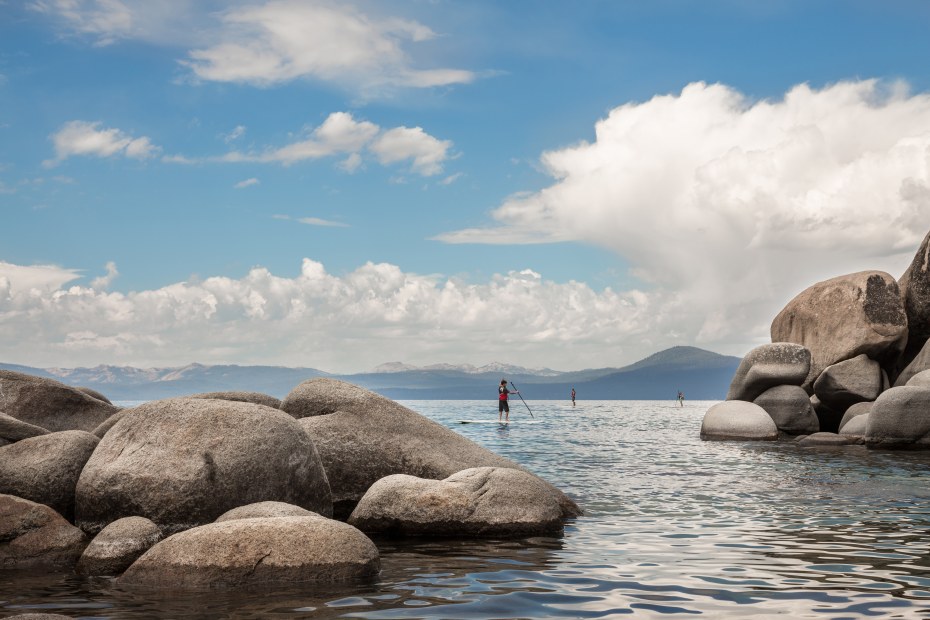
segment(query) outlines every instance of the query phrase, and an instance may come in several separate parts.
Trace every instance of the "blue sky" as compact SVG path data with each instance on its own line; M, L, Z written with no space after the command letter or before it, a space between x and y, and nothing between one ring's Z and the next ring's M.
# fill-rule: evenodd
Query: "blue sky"
M128 0L40 0L0 3L0 200L5 232L0 250L0 339L7 361L47 366L98 364L269 363L356 372L393 359L415 364L501 361L563 369L623 365L668 346L686 344L739 355L767 338L768 322L790 297L818 279L870 267L900 275L930 224L929 5L923 2L448 2L135 2Z

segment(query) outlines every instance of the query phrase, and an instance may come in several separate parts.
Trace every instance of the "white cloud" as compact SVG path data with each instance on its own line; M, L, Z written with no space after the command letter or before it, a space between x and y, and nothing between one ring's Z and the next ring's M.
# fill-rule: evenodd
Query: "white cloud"
M222 135L224 142L228 144L238 139L243 136L246 132L246 127L243 125L237 125L230 133Z
M304 133L302 138L284 146L249 152L232 151L220 156L193 158L182 155L165 156L161 160L168 163L190 164L207 163L278 163L287 166L305 161L345 155L345 159L336 165L344 171L351 173L359 169L364 162L361 152L367 150L374 154L383 166L409 161L411 171L424 176L431 176L442 172L445 161L450 158L451 141L437 139L418 127L413 128L401 127L384 130L376 124L366 120L357 120L349 112L334 112L327 117L322 124Z
M281 278L258 266L241 278L209 277L131 293L108 292L81 286L63 287L74 272L55 270L57 281L32 292L37 269L1 264L0 297L0 348L18 356L5 361L38 365L93 365L101 362L143 365L170 365L196 361L308 365L334 371L360 371L396 357L399 349L407 362L421 364L452 360L504 360L531 365L573 368L609 365L628 357L627 343L640 341L654 311L647 297L638 293L598 292L579 282L557 284L529 270L495 276L487 282L472 284L457 279L408 273L393 265L368 263L343 276L330 275L319 262L304 259L299 276Z
M370 16L345 3L284 0L233 8L221 14L222 27L217 43L190 51L188 59L181 61L200 80L246 83L261 86L269 86L301 78L310 78L335 83L370 92L389 87L428 87L471 82L476 75L469 71L445 68L417 69L405 50L407 44L429 40L436 36L428 27L415 21Z
M314 226L329 227L348 227L348 225L344 223L313 217L297 218L297 221L301 223Z
M446 233L438 238L451 243L523 243L578 241L610 249L630 262L633 274L648 284L650 304L660 310L654 320L653 334L678 333L691 341L738 353L767 338L770 321L789 298L819 279L868 268L884 269L899 277L930 225L930 95L910 95L902 85L861 81L840 83L818 90L802 85L792 88L782 100L753 102L726 85L689 84L681 93L617 107L595 126L596 139L542 154L542 164L554 183L540 191L511 197L492 213L499 226Z
M154 157L161 149L152 144L148 137L132 138L117 128L101 128L102 123L75 120L64 124L60 130L51 136L55 151L55 158L44 162L47 167L56 165L68 157L81 156L111 157L120 155L135 159L145 159Z
M106 275L98 277L91 281L90 287L95 290L100 291L106 290L112 282L119 274L115 262L111 261L106 263L105 267L106 271Z
M65 284L81 277L80 273L76 270L63 268L51 265L22 266L0 261L0 301L6 296L16 295L22 297L36 297L42 294L48 294L57 290Z
M425 176L431 176L442 172L442 164L448 157L448 151L452 145L451 141L438 139L424 132L422 128L397 127L383 133L369 147L371 151L375 153L382 164L389 164L407 160L412 160L411 170Z
M259 179L252 177L239 182L234 185L234 189L241 189L260 184Z
M133 15L129 7L119 0L37 0L31 4L31 8L43 13L56 16L77 33L94 37L97 45L105 46L130 35L133 29Z

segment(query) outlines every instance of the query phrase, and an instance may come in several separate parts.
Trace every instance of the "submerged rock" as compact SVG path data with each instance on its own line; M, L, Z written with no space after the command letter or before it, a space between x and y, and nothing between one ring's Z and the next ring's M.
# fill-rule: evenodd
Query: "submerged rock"
M353 526L319 516L238 519L200 526L174 535L158 543L130 566L119 580L120 585L166 588L245 587L266 584L285 584L323 582L355 582L373 578L380 571L380 560L377 548L369 538Z
M315 445L293 418L278 410L248 403L216 400L171 399L147 403L132 410L106 433L81 474L76 492L76 523L87 532L96 532L112 521L127 516L146 516L168 533L211 522L226 511L241 505L268 500L285 501L328 516L332 510L330 489Z
M778 429L771 416L763 409L754 403L735 400L720 402L713 406L704 415L701 430L701 439L708 440L768 440L775 441L778 437Z
M143 517L125 517L109 524L92 540L80 557L76 569L80 574L95 575L119 575L144 553L162 539L162 533L155 523Z
M386 477L373 484L353 512L348 522L366 532L407 536L474 537L527 536L560 533L562 529L562 510L548 487L539 479L523 471L506 468L483 467L463 470L443 480L429 480L401 474Z
M798 440L798 444L805 447L824 446L842 446L856 443L855 439L848 436L843 436L830 432L819 432L810 435Z

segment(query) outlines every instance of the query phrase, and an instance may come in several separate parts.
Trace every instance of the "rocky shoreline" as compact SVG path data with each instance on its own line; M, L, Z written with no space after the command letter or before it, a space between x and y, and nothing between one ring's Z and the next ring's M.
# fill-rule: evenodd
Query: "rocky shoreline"
M725 401L706 411L700 437L711 440L795 440L806 446L835 446L863 444L872 449L930 449L930 236L928 232L906 272L897 280L883 271L856 272L814 284L792 299L771 323L771 344L760 345L745 356L735 374Z
M127 410L114 406L102 395L47 379L0 370L0 569L76 571L85 575L116 576L121 586L151 588L223 588L295 583L367 581L379 573L379 548L370 537L511 537L561 533L565 520L582 514L578 505L555 487L512 462L385 397L341 381L319 377L299 384L281 401L264 394L241 392L213 393L150 402Z

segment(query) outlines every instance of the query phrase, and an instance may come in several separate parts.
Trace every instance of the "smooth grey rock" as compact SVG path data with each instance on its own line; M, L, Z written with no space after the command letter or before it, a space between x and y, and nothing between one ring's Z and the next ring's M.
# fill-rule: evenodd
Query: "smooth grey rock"
M510 460L495 454L441 425L387 398L346 382L325 378L315 378L302 383L289 393L282 403L282 409L295 417L317 445L332 489L336 516L347 516L371 485L385 476L402 473L422 478L442 479L464 469L489 466L525 469ZM581 515L581 509L559 490L549 485L558 498L565 517Z
M130 412L134 410L134 408L127 408L119 411L108 418L101 423L90 432L96 436L102 439L107 432L118 422Z
M839 424L839 432L843 429L848 422L854 418L867 414L871 409L873 402L861 402L853 405L846 410Z
M235 508L223 514L214 521L218 523L232 520L250 518L268 518L294 516L313 516L315 513L295 505L282 502L270 501L265 501L246 505Z
M905 312L908 320L909 342L917 347L922 347L930 338L930 232L923 240L909 266L898 282Z
M0 494L0 569L35 569L72 568L88 543L88 539L80 530L69 523L59 514L48 506L10 495Z
M285 501L328 516L332 512L331 493L316 447L297 422L282 411L250 403L196 399L170 399L146 403L133 409L106 433L79 478L76 495L76 523L86 532L98 532L108 523L125 516L144 516L155 522L167 534L213 521L223 513L240 505L268 500Z
M562 531L562 511L557 500L543 481L524 471L506 468L484 467L463 470L443 480L434 480L399 474L386 477L376 482L359 502L347 522L368 533L408 536L457 537L481 537L526 536L556 534Z
M904 349L908 334L907 321L897 282L889 274L879 271L865 271L838 277L815 284L793 298L775 318L771 326L772 341L794 342L805 346L812 352L811 369L804 386L806 390L826 367L862 354L867 355L881 364L892 363Z
M51 431L80 430L91 431L108 417L117 412L119 408L99 400L75 388L53 380L0 369L0 411L18 419Z
M894 449L930 449L930 388L912 386L892 387L882 394L873 404L869 414L865 437L866 445L871 448Z
M754 403L736 400L729 400L717 404L708 409L704 416L701 429L701 439L708 440L776 440L778 436L778 429L772 417L763 409Z
M761 407L771 416L779 431L792 435L808 434L819 432L819 422L807 393L799 385L780 385L768 389L752 402Z
M848 436L842 436L835 433L827 432L819 432L810 435L798 441L799 445L807 447L818 446L842 446L856 443L854 439Z
M930 387L930 370L924 370L912 376L906 383L907 386L926 387Z
M178 533L158 543L130 566L118 581L119 585L139 585L157 588L245 587L264 584L283 584L323 582L356 582L373 578L380 571L380 560L377 548L367 536L351 525L318 516L241 519L209 524Z
M51 507L68 519L74 516L75 489L82 470L94 451L99 441L96 436L84 431L64 431L28 438L0 448L0 492L31 500Z
M0 438L12 443L32 437L48 434L50 431L35 425L24 422L13 417L0 412Z
M780 385L801 385L807 377L810 370L811 354L805 347L794 343L775 342L754 348L742 359L733 377L726 400L752 401L768 389Z
M195 394L189 396L186 398L211 399L215 399L239 402L245 402L262 405L277 409L281 409L281 400L272 396L263 393L243 391L224 391L220 392L214 392Z
M155 523L145 517L125 517L109 524L92 540L79 558L76 569L80 574L102 576L119 575L144 553L163 538L161 531Z
M866 401L874 401L882 391L883 384L882 377L882 371L878 363L863 354L847 360L828 366L814 382L814 392L822 402L835 411L844 411L854 404Z
M77 386L74 388L96 399L109 404L113 404L112 403L109 398L108 398L100 392L94 389L87 387L81 386Z
M864 414L855 416L842 426L839 433L842 436L847 436L859 439L863 439L866 435L869 415L867 412Z

